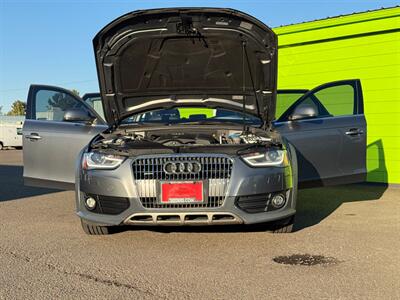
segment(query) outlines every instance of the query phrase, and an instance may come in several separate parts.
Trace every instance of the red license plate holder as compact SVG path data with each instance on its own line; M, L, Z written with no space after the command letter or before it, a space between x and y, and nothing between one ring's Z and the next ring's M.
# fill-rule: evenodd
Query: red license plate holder
M203 181L183 181L181 182L161 182L161 195L160 199L162 204L182 204L205 203L204 186Z

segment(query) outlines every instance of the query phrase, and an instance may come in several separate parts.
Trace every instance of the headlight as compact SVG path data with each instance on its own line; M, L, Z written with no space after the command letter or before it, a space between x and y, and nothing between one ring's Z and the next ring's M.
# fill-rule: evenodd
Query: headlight
M286 150L274 149L267 149L266 151L262 152L254 152L242 155L242 157L245 161L247 163L251 166L257 167L270 166L276 166L283 167L288 165L288 160Z
M89 153L84 153L82 163L82 168L86 170L95 169L114 169L120 165L125 159L125 157L116 155L105 154L96 152L87 152Z

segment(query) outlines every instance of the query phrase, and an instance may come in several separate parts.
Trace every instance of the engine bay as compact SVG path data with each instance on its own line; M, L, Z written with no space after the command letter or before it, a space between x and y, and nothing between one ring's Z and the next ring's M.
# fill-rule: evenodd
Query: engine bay
M276 146L281 144L279 136L273 132L268 133L265 131L255 128L250 128L246 131L238 129L192 128L147 128L143 130L119 130L109 133L104 133L92 141L90 148L100 150L111 150L115 153L129 155L154 154L214 151L218 153L228 153L237 152L238 150L258 145L262 145L266 146L270 144Z

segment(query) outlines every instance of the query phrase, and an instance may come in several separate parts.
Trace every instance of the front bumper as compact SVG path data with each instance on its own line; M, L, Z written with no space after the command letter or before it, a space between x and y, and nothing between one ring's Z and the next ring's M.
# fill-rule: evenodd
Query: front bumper
M234 157L231 174L225 197L220 207L172 208L145 208L140 200L132 169L132 159L127 159L117 170L105 170L79 171L76 187L77 214L88 222L101 225L120 225L124 224L133 225L207 225L230 224L248 224L268 222L287 218L295 214L297 186L296 185L297 179L290 165L284 168L278 167L251 168L238 157ZM249 213L237 206L237 197L253 195L267 195L273 193L284 193L287 199L285 205L277 210ZM119 214L106 214L90 212L84 205L84 200L87 194L126 198L129 202L129 207Z

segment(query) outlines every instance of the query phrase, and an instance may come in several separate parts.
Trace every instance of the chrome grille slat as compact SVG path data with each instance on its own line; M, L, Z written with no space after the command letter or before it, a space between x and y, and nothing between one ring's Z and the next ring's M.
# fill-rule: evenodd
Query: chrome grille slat
M231 174L232 166L232 161L228 156L196 155L172 155L153 158L138 158L134 160L132 169L134 173L135 182L141 203L146 208L190 208L221 207L224 201ZM158 202L157 195L157 185L159 181L184 181L187 180L205 180L208 184L208 202L199 204L162 204ZM175 174L169 175L164 172L163 164L168 161L177 161L181 160L198 161L201 165L201 171L196 174Z

